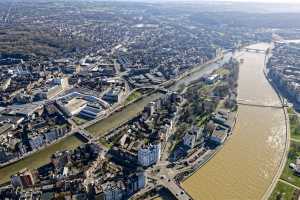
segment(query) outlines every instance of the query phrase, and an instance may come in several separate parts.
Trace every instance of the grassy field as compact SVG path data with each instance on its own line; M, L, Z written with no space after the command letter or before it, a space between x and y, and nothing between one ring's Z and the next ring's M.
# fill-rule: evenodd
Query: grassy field
M300 177L294 174L293 170L289 167L290 162L291 163L295 163L297 157L300 156L300 142L297 142L291 141L290 147L288 155L287 163L286 164L283 172L281 176L281 180L282 179L290 183L299 187L300 187Z
M280 182L278 182L269 199L270 200L293 200L295 195L296 189L284 183Z
M219 69L215 72L221 76L227 75L231 73L230 72L229 70L224 68L221 68Z
M300 140L300 121L299 117L298 117L293 109L294 108L288 108L288 112L289 116L290 126L291 138L295 139Z
M130 102L139 98L142 96L142 93L138 91L136 91L134 92L128 96L126 100L126 104L130 103Z
M109 149L115 144L107 142L104 138L100 138L99 142L107 148Z
M207 121L209 119L209 115L204 115L197 117L197 122L196 122L198 127L200 127L204 125Z
M295 174L293 170L289 167L290 163L295 163L298 156L299 158L300 154L300 142L292 141L291 141L289 150L288 155L287 161L281 176L280 179L284 180L296 186L300 187L300 177ZM300 191L298 191L294 188L284 183L279 181L276 186L269 199L272 200L282 199L283 200L290 200L297 199L296 196L298 196ZM290 132L291 136L289 136L293 139L300 140L300 120L293 109L294 108L288 108L288 112L290 124Z

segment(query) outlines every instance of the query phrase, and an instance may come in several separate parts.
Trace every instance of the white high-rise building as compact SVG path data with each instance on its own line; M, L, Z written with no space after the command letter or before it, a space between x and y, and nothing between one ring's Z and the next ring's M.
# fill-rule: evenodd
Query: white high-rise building
M143 166L147 167L158 162L160 160L161 152L161 144L159 143L157 144L149 144L151 145L141 147L138 152L138 162Z

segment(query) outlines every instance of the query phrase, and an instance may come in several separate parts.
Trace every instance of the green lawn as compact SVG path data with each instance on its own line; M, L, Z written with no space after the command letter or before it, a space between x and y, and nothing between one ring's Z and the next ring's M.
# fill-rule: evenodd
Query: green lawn
M209 85L207 84L202 87L200 89L202 93L207 94L209 93L214 89L215 85Z
M270 200L293 200L295 195L296 189L284 183L280 182L278 182L269 199Z
M198 117L197 118L196 122L198 127L200 127L204 125L207 121L209 119L209 115L205 114L207 115L203 115Z
M113 147L111 146L115 145L112 143L108 143L104 138L100 138L99 142L104 146L109 149Z
M282 179L286 181L299 187L300 187L300 176L295 175L293 171L289 166L290 163L295 163L297 157L300 156L300 143L298 142L291 141L290 147L288 155L287 163L286 164L283 172L281 176L281 180Z
M291 163L295 163L296 159L296 158L300 156L300 142L291 141L287 160L284 169L280 178L296 186L300 187L300 176L295 175L294 171L289 167L290 162ZM298 199L294 197L296 191L299 195L299 191L288 185L281 182L278 182L272 194L269 199L272 200L291 200ZM291 138L296 139L300 139L300 120L293 109L294 108L288 108L288 113L289 117L290 125Z
M119 143L120 138L121 140L122 134L118 134L120 135L113 136L110 141L105 140L105 138L103 137L100 138L99 142L103 145L109 149L113 147L118 141Z
M224 68L221 68L219 69L215 72L221 76L227 75L231 73L230 72L229 70Z
M294 108L288 108L288 112L289 116L290 126L291 138L300 140L300 121L299 117L298 117L293 109Z
M135 100L141 97L142 95L142 93L138 91L136 91L134 92L128 96L126 100L126 104L130 103L130 102Z

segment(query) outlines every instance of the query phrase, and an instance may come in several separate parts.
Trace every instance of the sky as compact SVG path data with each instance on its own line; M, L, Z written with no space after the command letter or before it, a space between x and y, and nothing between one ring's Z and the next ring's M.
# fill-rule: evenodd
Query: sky
M290 3L288 4L292 3L295 3L300 4L300 0L224 0L224 1L239 2L253 2L268 3ZM219 0L221 1L223 0Z

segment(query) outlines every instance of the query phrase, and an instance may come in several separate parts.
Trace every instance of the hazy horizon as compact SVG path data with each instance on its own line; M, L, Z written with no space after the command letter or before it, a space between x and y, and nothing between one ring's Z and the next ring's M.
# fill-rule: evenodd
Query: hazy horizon
M273 3L280 4L300 4L300 0L182 0L184 1L178 0L120 0L123 1L138 1L143 2L141 1L150 2L200 2L198 3L205 2L224 2L241 3L262 3L262 4L266 3L275 4ZM119 0L111 0L114 1L121 1Z
M279 3L284 4L286 3L291 4L300 3L300 0L211 0L214 1L219 1L234 2L243 2L248 3L246 2L252 3L250 2L261 3ZM192 0L195 1L200 1L198 0Z

